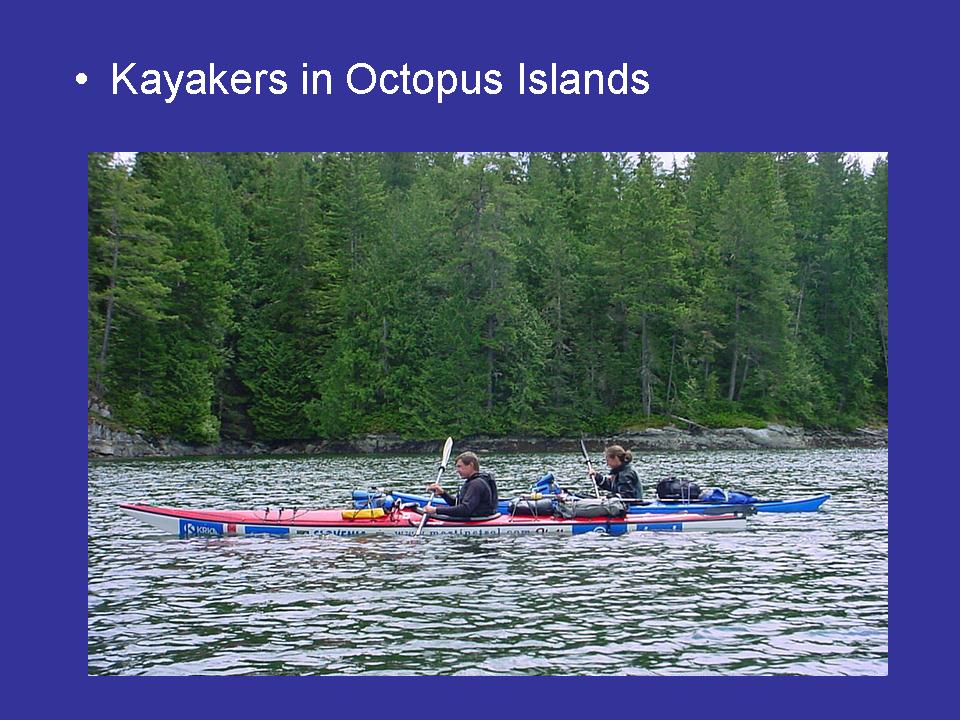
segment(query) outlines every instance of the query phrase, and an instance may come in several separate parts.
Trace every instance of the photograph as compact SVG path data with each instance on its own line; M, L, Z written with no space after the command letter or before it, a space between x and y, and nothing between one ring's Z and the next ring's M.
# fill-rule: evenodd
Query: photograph
M87 151L87 676L888 676L888 152L794 151L413 151Z

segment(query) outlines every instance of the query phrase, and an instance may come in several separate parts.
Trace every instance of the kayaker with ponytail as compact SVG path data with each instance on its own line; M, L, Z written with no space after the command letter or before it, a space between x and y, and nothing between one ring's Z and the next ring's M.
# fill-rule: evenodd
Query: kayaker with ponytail
M460 518L485 517L497 514L498 492L492 474L480 472L480 463L478 458L473 452L464 452L456 457L455 468L459 476L465 480L455 498L445 491L439 483L434 483L428 487L428 490L440 496L448 503L448 507L429 506L422 508L426 513L439 513L444 516Z
M609 491L623 498L631 498L642 499L642 486L638 476L631 464L633 457L631 452L618 445L612 445L605 448L604 455L606 463L610 470L610 475L603 477L595 470L591 469L591 476L596 482L599 489Z

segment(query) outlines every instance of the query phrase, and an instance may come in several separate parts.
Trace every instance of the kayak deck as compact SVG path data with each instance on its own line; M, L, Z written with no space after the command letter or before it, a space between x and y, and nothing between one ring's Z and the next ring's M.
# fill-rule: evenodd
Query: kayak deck
M378 518L343 519L341 510L276 509L239 511L178 509L136 504L123 504L119 507L128 514L166 532L184 537L263 534L280 535L321 535L358 536L380 534L415 535L421 519L421 514L410 510L400 510ZM744 513L698 514L685 512L665 515L631 514L621 518L583 518L565 519L550 517L537 518L502 515L489 520L463 521L428 519L420 534L491 535L542 534L580 534L593 532L617 535L638 531L675 531L743 530L747 525Z
M672 500L656 500L643 503L633 503L629 505L628 512L638 514L644 513L667 514L682 512L700 512L723 511L736 512L751 505L758 512L812 512L817 510L831 497L830 493L815 496L786 500L762 501L746 504L670 501ZM377 491L358 491L353 492L353 503L356 508L368 507L375 499L385 495ZM402 502L415 502L421 506L426 504L428 497L394 491L390 491L384 494ZM499 513L509 514L508 500L501 500L498 504ZM433 498L432 503L438 506L445 506L446 502L439 498Z
M757 501L750 504L759 512L812 512L817 510L832 496L826 493L820 495L794 499L767 501ZM728 504L710 503L697 501L691 502L664 500L656 500L652 506L631 506L631 510L644 511L640 508L651 507L653 512L662 512L664 508L669 509L685 508L696 512L698 508L715 507L732 507Z

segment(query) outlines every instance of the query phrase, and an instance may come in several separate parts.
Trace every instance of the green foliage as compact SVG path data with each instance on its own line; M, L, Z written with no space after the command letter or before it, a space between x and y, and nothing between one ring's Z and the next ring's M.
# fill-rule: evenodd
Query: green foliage
M118 328L139 323L157 323L174 317L170 301L173 286L182 279L183 263L176 258L168 235L170 227L158 209L159 201L152 195L150 185L138 178L131 178L124 167L113 164L109 154L100 153L90 155L88 167L90 186L88 206L88 323L90 387L100 394L104 393L105 376L115 370L115 353L111 354L111 344L117 341Z
M119 421L198 443L224 438L274 442L390 431L406 437L515 433L557 435L662 427L680 416L711 427L762 426L764 420L851 426L885 417L887 397L887 164L880 161L867 176L840 153L700 153L684 168L665 172L650 155L615 153L450 154L446 153L140 153L133 172L115 165L109 153L89 156L89 387L110 402Z
M731 409L729 410L720 410L707 413L700 417L700 424L710 428L732 428L743 427L755 429L761 429L767 427L767 421L759 417L746 412Z
M607 419L608 423L619 429L638 431L655 428L662 428L673 425L683 425L674 418L669 416L653 414L647 417L641 413L630 415L623 413L618 413L611 416Z

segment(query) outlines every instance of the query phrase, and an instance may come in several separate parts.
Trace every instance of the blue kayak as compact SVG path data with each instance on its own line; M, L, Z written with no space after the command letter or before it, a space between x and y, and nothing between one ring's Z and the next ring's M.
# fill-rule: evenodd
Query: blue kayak
M823 494L802 498L786 500L758 501L750 503L759 512L812 512L817 510L832 496L829 494ZM668 512L672 510L685 509L693 510L706 507L737 507L737 505L723 504L715 504L696 501L692 502L686 502L666 500L658 500L654 503L658 509L653 512ZM631 512L637 512L633 508L631 504ZM641 513L645 506L641 505Z
M717 503L690 501L655 500L631 503L628 507L628 513L657 513L702 512L706 510L713 512L732 511L743 508L745 504ZM353 492L354 508L389 507L395 502L409 503L414 502L421 506L427 503L428 497L400 492L373 490L369 491L357 490ZM810 512L818 510L831 496L826 494L803 498L786 500L757 501L748 504L760 512ZM499 500L498 511L504 514L510 514L509 500ZM432 505L443 506L448 503L439 498L433 498Z

